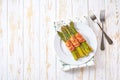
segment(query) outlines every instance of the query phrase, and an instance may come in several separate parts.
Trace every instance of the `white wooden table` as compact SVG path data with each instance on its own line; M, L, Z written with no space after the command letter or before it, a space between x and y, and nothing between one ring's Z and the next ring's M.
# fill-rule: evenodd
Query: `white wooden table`
M120 0L0 0L0 80L120 80ZM76 17L80 18L84 16L88 16L88 11L91 10L99 17L99 14L101 9L105 9L106 11L106 17L105 30L108 34L113 39L114 43L112 46L108 45L109 44L105 41L106 47L105 51L101 51L99 47L100 47L101 32L97 25L94 24L93 26L95 32L98 40L98 48L97 52L95 56L95 61L96 65L93 67L84 68L80 69L74 69L68 72L64 72L60 70L60 64L55 54L54 48L52 47L53 45L52 40L55 33L53 25L53 21L63 19L68 19Z

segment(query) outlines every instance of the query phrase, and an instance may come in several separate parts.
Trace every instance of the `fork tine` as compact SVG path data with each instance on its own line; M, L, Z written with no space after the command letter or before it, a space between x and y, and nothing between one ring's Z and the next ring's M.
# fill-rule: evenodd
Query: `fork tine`
M98 19L96 17L95 15L92 11L89 11L89 15L90 17L93 21Z

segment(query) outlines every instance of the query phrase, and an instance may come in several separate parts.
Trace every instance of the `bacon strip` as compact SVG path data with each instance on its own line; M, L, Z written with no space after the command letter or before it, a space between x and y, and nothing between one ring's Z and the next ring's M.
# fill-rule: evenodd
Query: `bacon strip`
M86 41L80 33L76 33L75 36L80 43L85 42Z
M70 51L73 51L75 48L71 42L72 41L68 40L65 42L67 47Z
M80 45L80 44L76 38L74 37L76 36L72 36L70 39L70 40L75 47L81 46Z

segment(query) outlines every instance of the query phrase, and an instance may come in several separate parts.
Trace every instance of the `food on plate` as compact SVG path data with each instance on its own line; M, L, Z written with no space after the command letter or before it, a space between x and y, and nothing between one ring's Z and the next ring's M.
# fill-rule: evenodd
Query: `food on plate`
M74 33L73 35L69 28L67 24L65 27L65 29L67 33L70 37L69 39L75 47L78 52L78 53L80 57L84 57L85 56L82 51L80 47L80 43L79 42L74 35Z
M70 25L71 30L81 45L79 46L81 47L83 52L84 52L85 55L90 55L88 54L94 50L90 47L92 46L90 46L88 44L82 35L78 32L77 31L74 26L74 24L71 20Z
M74 59L77 60L79 59L79 56L77 56L78 52L77 51L70 41L71 40L66 39L68 38L64 36L66 35L61 32L57 31L57 32L59 36L65 43L67 47L70 51L71 52Z
M88 46L88 44L84 37L78 32L77 31L75 27L73 22L71 21L69 25L65 25L61 26L61 31L62 32L58 31L57 32L59 36L65 43L70 52L71 52L74 59L77 60L80 58L90 55L88 54L93 51L93 50L89 44Z
M70 22L70 28L73 33L80 43L85 42L85 40L81 34L77 32L77 31L74 26L74 23L72 22Z

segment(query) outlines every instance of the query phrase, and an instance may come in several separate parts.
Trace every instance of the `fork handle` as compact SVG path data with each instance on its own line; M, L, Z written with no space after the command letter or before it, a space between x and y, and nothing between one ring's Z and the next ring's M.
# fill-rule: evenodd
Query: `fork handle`
M104 43L104 39L103 30L102 33L101 45L100 48L101 46L101 50L104 50L105 48ZM102 22L102 29L104 29L104 26Z
M98 23L97 23L102 31L109 44L113 44L113 43L112 39L108 36L102 28L100 24Z

